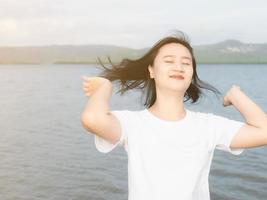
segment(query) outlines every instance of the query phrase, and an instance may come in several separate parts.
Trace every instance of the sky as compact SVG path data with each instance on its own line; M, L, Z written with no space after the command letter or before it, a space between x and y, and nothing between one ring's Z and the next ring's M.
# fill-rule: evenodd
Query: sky
M104 44L129 47L132 48L144 48L152 45L163 37L171 33L174 29L182 31L189 37L192 45L210 44L219 42L229 39L235 39L245 43L267 43L267 1L263 0L225 0L221 1L215 0L136 0L132 1L128 0L49 0L27 0L23 1L13 0L0 0L0 46L26 46L57 45L70 44L74 45L87 44Z

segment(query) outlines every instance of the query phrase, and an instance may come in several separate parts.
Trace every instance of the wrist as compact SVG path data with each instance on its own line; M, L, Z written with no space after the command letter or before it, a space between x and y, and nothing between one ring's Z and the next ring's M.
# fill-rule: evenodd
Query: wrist
M92 95L93 96L98 96L100 95L102 99L104 99L109 98L112 94L112 83L108 80L107 80L103 81L103 82Z
M232 104L238 103L237 102L238 100L242 98L240 97L244 94L243 93L239 87L237 86L233 86L233 87L230 92L229 94L229 98Z

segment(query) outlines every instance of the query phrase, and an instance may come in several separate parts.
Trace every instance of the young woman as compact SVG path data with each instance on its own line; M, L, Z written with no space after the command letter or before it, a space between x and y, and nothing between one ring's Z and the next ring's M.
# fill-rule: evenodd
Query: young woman
M193 103L197 101L202 93L201 88L207 89L216 93L220 93L217 89L199 79L197 74L196 63L192 48L184 35L166 37L157 42L144 56L136 60L124 59L117 65L111 64L111 69L107 68L100 62L105 69L101 75L96 77L89 77L83 76L83 89L86 95L90 98L81 116L81 121L84 128L95 135L95 145L100 152L108 153L119 144L123 146L128 156L128 200L210 200L208 177L215 148L230 152L235 155L241 154L245 148L249 148L267 145L267 115L237 86L233 85L223 98L223 106L233 105L244 117L245 122L237 121L213 114L214 113L195 112L184 107L184 102L191 99ZM122 86L121 93L134 88L146 89L146 108L142 110L109 110L109 100L112 93L112 84L113 80L119 80Z

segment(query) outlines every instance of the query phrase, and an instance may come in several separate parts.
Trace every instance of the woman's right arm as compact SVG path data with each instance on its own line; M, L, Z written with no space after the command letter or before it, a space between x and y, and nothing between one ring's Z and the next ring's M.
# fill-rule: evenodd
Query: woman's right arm
M86 95L90 97L81 115L81 122L83 126L86 130L103 138L111 142L112 143L116 143L119 139L121 135L121 129L120 124L117 118L109 112L109 101L112 94L112 83L107 79L96 77L91 78L85 77L84 80L84 90Z

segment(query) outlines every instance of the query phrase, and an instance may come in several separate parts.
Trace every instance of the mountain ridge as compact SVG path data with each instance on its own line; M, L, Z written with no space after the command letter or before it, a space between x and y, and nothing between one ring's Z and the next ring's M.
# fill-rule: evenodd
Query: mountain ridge
M147 52L150 47L137 49L107 44L90 44L74 45L70 44L60 45L51 44L53 45L35 46L10 46L0 47L0 64L42 64L46 63L59 64L75 64L98 63L97 59L98 57L105 63L109 62L107 58L109 56L113 63L118 63L124 58L135 59L139 58ZM223 63L228 64L261 63L267 63L267 43L246 43L233 39L229 39L214 44L198 45L192 45L194 53L197 63Z

